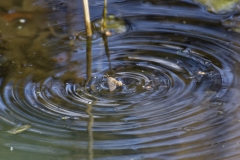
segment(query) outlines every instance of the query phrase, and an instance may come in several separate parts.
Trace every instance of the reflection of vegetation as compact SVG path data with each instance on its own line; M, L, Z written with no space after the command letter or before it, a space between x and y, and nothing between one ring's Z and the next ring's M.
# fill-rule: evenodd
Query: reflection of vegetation
M238 0L193 0L207 7L209 11L217 13L222 13L232 11L236 8L237 4L240 4L240 1ZM240 22L238 16L232 16L222 21L223 25L227 27L231 30L235 32L239 32L240 34Z
M88 160L92 160L93 158L93 135L92 128L93 126L94 118L92 114L92 105L88 104L87 107L86 112L89 116L89 119L87 129L89 138L88 145L88 153L89 155Z
M110 70L112 70L111 67L110 57L108 43L107 35L106 34L102 34L102 38L104 43L105 52L108 58L109 66Z
M92 41L91 37L87 37L86 44L86 53L87 69L86 71L87 79L85 86L86 88L86 84L91 80L92 76L92 70L91 72L92 68L92 51L91 53L92 45Z
M213 12L222 12L231 11L234 7L239 1L240 0L195 0L195 1L200 3L208 7L209 10Z
M107 31L108 33L109 31L110 35L118 34L126 32L127 29L126 22L120 18L117 17L113 15L109 15L109 17L108 15L104 21L104 19L100 19L93 22L93 26L95 30L102 32L102 33ZM104 30L103 28L104 25Z
M94 119L92 112L92 106L93 105L89 104L87 106L86 112L89 116L88 124L87 129L89 138L88 145L88 156L89 154L88 160L92 160L93 158L93 134L92 130ZM87 76L87 80L85 84L85 89L86 87L86 86L91 79L92 77L92 46L92 41L91 37L87 37L86 44L86 54L87 68L86 72Z
M88 156L89 154L88 160L92 160L93 158L93 147L92 149L93 143L93 134L92 130L94 119L94 118L91 111L92 111L92 106L93 105L89 104L87 106L86 112L89 116L89 119L87 129L89 138L88 145ZM86 72L87 78L87 80L85 84L85 88L86 90L86 86L91 79L92 77L92 40L90 36L88 36L86 42L86 54L87 68Z
M222 20L222 24L227 27L229 28L229 30L240 33L240 21L238 17L240 16L236 15L233 15L235 16L232 16L226 19Z

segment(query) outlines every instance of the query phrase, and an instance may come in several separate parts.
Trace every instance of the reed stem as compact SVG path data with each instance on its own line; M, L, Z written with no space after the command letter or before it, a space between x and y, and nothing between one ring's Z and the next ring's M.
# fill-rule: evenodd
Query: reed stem
M92 35L91 23L90 18L89 7L88 0L83 0L84 14L85 24L87 35L87 36L91 37Z
M102 30L103 31L105 31L105 29L107 25L106 23L107 19L107 0L104 0L104 4L103 15Z

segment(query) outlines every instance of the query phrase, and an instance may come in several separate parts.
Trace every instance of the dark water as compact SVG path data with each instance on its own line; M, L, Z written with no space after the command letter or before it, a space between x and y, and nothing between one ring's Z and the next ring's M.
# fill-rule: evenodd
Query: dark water
M90 0L91 17L95 26L94 33L91 46L87 46L84 30L84 21L81 1L72 0L66 1L21 1L13 0L6 2L0 2L0 31L1 35L0 44L0 96L0 159L7 160L24 160L28 159L43 160L82 160L86 159L107 160L153 160L157 159L168 160L215 160L219 159L236 160L240 158L240 52L240 36L238 32L239 15L238 11L219 13L209 12L202 6L189 0L181 1L172 0L164 1L113 0L108 2L108 15L115 15L120 28L111 30L113 36L107 37L102 35L97 28L99 20L102 16L103 0ZM125 84L110 93L107 82L106 74ZM16 134L12 134L14 128L23 126L31 127Z

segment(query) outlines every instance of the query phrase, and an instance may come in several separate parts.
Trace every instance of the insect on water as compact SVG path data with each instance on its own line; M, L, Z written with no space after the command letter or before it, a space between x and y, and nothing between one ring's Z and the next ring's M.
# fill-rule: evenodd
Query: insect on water
M114 91L115 90L117 86L123 86L124 84L120 81L116 80L115 78L111 77L107 74L105 77L108 79L108 84L110 91Z

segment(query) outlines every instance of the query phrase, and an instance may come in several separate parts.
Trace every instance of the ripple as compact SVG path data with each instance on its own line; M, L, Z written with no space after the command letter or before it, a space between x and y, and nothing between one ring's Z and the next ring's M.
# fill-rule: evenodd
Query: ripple
M156 12L154 17L150 18L148 12L135 13L135 11L123 18L131 25L131 30L108 37L108 47L106 52L106 46L100 36L94 38L92 43L91 62L87 61L85 50L80 50L71 53L70 60L64 65L52 68L50 73L36 72L34 67L31 71L22 69L24 75L20 77L18 69L2 79L1 86L1 107L3 111L0 118L9 127L3 129L0 125L0 130L8 130L15 125L28 124L32 127L28 130L20 133L23 138L15 143L6 142L4 146L10 146L36 153L40 146L44 146L41 153L48 149L47 154L55 154L60 151L64 155L70 154L72 150L79 149L83 152L82 157L86 157L89 143L89 125L93 134L93 150L96 159L152 159L156 158L165 159L210 159L214 156L218 159L224 159L238 155L237 145L240 135L238 131L239 125L239 71L240 66L239 55L239 46L237 42L239 36L227 31L222 27L215 28L226 15L212 15L212 22L194 19L190 13L184 13L183 18L188 23L183 23L171 13L169 8L164 8L167 10L168 20L164 20L162 16ZM113 91L109 90L108 81L105 75L109 75L124 84ZM208 14L193 4L193 14L200 13L203 17ZM140 4L128 4L135 8L144 7ZM86 44L81 41L77 41L75 47ZM31 144L36 141L42 144L36 147ZM85 73L91 65L91 74ZM156 6L143 4L148 8ZM46 146L54 146L50 151ZM199 25L194 25L195 21L199 22ZM72 154L78 156L77 152ZM3 137L8 135L3 133ZM25 145L24 140L28 140Z

